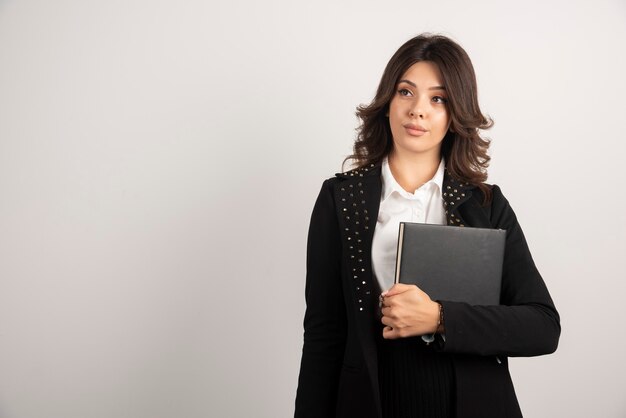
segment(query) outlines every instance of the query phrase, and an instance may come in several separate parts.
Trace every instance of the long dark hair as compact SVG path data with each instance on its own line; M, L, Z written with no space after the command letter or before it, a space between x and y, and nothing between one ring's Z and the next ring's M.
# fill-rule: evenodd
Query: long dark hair
M490 141L480 136L478 130L493 127L493 120L483 115L478 105L476 76L470 58L462 47L446 36L424 33L411 39L401 46L392 57L385 68L374 99L370 104L358 106L356 114L361 120L352 155L348 156L344 162L351 160L358 167L379 163L389 154L393 146L392 134L387 116L390 102L396 91L397 84L403 74L415 63L421 61L430 61L437 66L441 74L448 98L448 107L451 123L442 143L442 154L446 162L446 167L450 175L458 180L478 186L484 194L486 203L491 197L491 189L484 183L487 178L487 169L490 159L487 153Z

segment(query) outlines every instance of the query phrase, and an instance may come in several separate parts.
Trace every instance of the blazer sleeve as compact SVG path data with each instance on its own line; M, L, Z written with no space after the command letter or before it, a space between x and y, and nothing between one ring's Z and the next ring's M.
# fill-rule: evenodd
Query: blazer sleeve
M543 280L534 263L521 228L511 207L498 186L493 186L493 192L490 221L493 227L506 230L506 236L501 295L501 306L474 306L459 302L442 301L445 317L445 343L439 348L446 352L463 353L483 355L533 356L551 353L556 350L561 331L559 315Z
M338 222L333 197L332 178L324 182L314 207L308 232L305 293L306 309L304 320L304 340L295 406L295 418L314 417L329 417L335 414L339 377L342 364L347 332L347 321L341 281L341 246Z

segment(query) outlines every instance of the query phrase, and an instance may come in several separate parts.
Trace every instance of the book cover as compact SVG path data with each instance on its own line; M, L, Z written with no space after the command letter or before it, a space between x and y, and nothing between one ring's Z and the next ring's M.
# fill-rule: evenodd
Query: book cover
M432 300L440 300L466 302L473 305L498 305L500 301L501 280L506 233L504 230L402 222L399 229L398 248L396 262L395 283L415 284L430 296Z

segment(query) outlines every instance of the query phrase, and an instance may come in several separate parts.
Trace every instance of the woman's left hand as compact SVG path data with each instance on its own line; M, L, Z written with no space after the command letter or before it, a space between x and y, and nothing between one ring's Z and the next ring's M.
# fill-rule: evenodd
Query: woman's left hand
M382 316L381 322L385 325L382 336L386 339L393 339L413 336L417 336L436 332L439 319L439 307L437 302L432 301L428 295L415 285L400 284L396 284L381 295L382 302L381 306Z

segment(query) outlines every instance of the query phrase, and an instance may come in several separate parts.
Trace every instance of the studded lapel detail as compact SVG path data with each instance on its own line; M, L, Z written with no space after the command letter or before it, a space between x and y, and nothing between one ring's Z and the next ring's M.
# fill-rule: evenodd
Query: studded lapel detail
M341 232L346 264L350 280L350 284L355 296L355 306L358 314L373 312L374 304L377 300L380 289L371 269L371 245L379 209L381 190L380 166L370 165L371 166L336 174L335 176L346 179L338 184L335 190L335 199L339 215L339 223Z
M465 182L460 181L452 177L446 167L444 174L442 196L444 203L445 211L448 225L453 226L458 226L462 227L466 226L466 222L462 218L458 210L459 207L471 197L473 186Z

